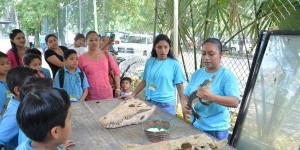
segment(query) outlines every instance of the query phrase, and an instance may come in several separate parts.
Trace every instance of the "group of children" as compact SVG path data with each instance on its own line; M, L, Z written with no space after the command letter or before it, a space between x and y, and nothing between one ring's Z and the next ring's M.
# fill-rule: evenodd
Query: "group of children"
M76 50L67 50L64 54L65 67L56 73L53 82L49 70L41 67L42 63L41 52L34 48L26 51L26 54L23 59L24 66L18 66L10 69L10 63L6 54L0 52L0 137L0 148L5 147L9 149L60 149L59 145L64 143L67 139L71 128L70 115L71 114L70 105L70 101L84 101L87 94L89 85L85 73L79 69L78 65L77 54ZM121 85L122 91L120 96L124 96L131 95L131 80L128 76L121 79Z

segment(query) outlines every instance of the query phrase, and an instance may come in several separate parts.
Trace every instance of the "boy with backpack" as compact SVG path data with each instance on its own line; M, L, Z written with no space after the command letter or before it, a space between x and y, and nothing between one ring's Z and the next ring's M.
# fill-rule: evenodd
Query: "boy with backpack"
M77 53L75 50L71 49L64 52L64 56L65 66L56 73L54 80L54 88L60 88L65 90L69 95L72 102L83 101L85 101L85 99L88 93L88 89L89 85L85 74L78 66L78 58Z

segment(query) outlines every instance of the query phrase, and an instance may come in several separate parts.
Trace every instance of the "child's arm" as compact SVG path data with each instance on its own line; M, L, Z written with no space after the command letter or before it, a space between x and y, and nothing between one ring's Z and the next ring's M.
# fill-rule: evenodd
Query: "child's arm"
M88 88L89 86L87 78L85 73L83 71L84 75L83 84L82 82L83 86L82 84L83 89L83 93L79 101L81 101L79 102L85 101L86 98L88 94Z
M58 70L54 78L54 82L53 87L56 88L60 89L59 77L58 73L60 72ZM63 88L63 87L62 86L62 88Z
M13 139L18 135L19 129L16 118L16 112L15 114L16 109L9 107L8 107L6 112L2 115L3 118L0 124L0 145L6 145ZM16 147L17 147L17 145L13 145ZM12 106L11 104L10 106Z
M86 98L88 94L88 88L85 88L83 91L83 93L79 101L81 102L85 101Z

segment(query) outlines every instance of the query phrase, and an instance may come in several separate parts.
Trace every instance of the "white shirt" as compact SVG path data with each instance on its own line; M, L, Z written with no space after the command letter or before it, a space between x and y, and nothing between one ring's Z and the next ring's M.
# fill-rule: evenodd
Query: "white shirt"
M74 45L70 45L72 46L68 47L69 49L73 49L77 52L77 56L79 56L87 51L85 47L74 47Z
M29 35L28 37L28 41L32 43L34 43L35 39L36 38L32 35Z
M121 91L120 96L128 96L132 94L132 92L124 93L126 92L122 92Z

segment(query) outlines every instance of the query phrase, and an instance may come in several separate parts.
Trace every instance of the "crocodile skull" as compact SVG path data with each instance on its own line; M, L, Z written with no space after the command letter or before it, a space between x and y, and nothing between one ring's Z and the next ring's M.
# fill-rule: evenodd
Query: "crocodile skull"
M137 99L132 98L132 99L127 100L122 102L115 108L110 112L100 118L100 124L106 128L115 128L133 124L138 124L145 121L154 111L156 107L155 105L151 106L148 106L144 101Z
M204 134L193 135L174 140L165 141L148 145L130 144L126 145L124 148L124 150L158 150L156 149L163 150L217 150L221 149L227 144L227 140L215 141L217 140L215 140L203 133Z

